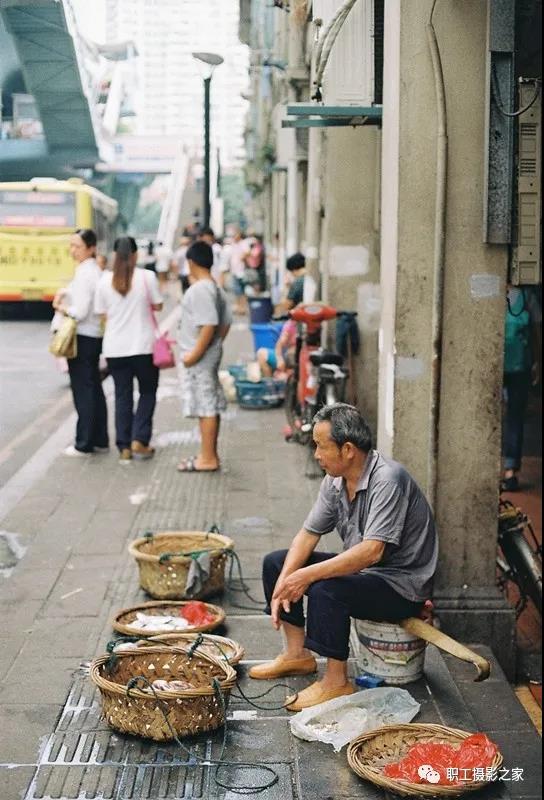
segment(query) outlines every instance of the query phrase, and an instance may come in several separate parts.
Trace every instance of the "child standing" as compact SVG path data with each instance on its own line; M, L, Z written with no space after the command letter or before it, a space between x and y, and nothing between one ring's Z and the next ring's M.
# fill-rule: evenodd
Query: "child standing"
M217 448L220 423L220 413L226 409L226 400L218 376L219 367L222 356L222 345L232 321L226 295L210 276L215 256L210 245L202 241L197 241L188 248L186 256L191 278L191 285L183 296L179 335L181 393L183 416L188 417L198 417L201 437L200 452L196 456L183 460L176 469L181 472L209 472L219 470L219 459Z

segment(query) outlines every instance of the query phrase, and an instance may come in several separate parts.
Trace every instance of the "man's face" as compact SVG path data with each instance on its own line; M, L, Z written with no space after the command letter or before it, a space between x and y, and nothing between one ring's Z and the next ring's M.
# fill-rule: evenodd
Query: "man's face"
M214 237L208 234L203 234L200 239L211 246L214 244Z
M329 422L323 421L316 424L313 430L313 437L316 447L314 457L322 468L330 475L334 477L343 476L345 471L348 466L348 460L343 457L343 448L340 448L332 438L330 434L331 426Z

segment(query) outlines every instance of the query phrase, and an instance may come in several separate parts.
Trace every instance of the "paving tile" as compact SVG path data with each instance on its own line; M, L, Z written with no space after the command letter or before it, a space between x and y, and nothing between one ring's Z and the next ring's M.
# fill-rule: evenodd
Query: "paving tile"
M468 707L459 690L452 680L446 665L440 654L434 646L430 645L426 648L424 668L424 673L427 684L432 695L438 712L441 718L442 724L471 731L478 730L474 717L471 712L473 709Z
M2 704L2 734L0 744L0 762L5 763L32 764L37 763L39 753L43 748L44 742L50 734L54 727L59 716L62 706L54 704L43 705L39 704Z
M0 583L0 600L7 600L16 603L25 603L29 600L45 600L52 590L60 574L61 566L51 569L29 569L23 564L21 569L16 569L9 579Z
M506 730L484 728L489 738L497 744L504 758L504 767L510 771L514 768L523 769L523 781L505 781L505 786L511 796L516 798L527 795L538 794L542 797L542 740L534 729L526 731L510 732Z
M245 649L247 658L254 660L265 659L275 657L282 647L280 634L274 630L268 617L263 614L262 619L251 616L228 617L225 623L226 636L239 642Z
M497 691L497 684L474 683L460 682L459 690L464 700L470 708L478 726L485 730L492 728L496 730L502 730L512 733L518 731L523 734L534 729L531 721L525 710L507 683L502 684L501 691Z
M29 785L35 772L35 768L31 766L2 765L0 768L0 783L3 800L22 800L26 796L26 792Z
M51 658L44 655L40 658L24 654L24 648L14 662L5 680L5 684L0 687L0 704L59 704L63 703L73 680L73 676L79 665L72 659Z
M44 654L54 654L59 658L73 658L77 667L77 660L83 658L89 651L89 639L97 620L93 617L79 617L75 619L63 617L42 617L35 620L26 638L23 650L24 656L35 657Z
M345 748L338 753L334 752L332 746L318 742L306 742L295 738L293 742L294 752L298 767L298 774L304 797L320 800L336 800L350 797L367 798L371 800L383 799L383 792L370 784L361 780L349 767L347 763Z

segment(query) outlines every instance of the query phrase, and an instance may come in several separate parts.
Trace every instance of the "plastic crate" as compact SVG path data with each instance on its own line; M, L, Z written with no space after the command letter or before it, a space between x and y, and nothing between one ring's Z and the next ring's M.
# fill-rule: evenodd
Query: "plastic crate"
M257 324L251 324L250 327L253 337L255 350L256 351L262 348L274 349L284 324L284 322L267 322L269 323Z
M236 380L235 385L238 403L243 408L256 409L273 408L281 405L285 397L286 386L286 382L270 378L265 378L258 382L252 382L245 380Z

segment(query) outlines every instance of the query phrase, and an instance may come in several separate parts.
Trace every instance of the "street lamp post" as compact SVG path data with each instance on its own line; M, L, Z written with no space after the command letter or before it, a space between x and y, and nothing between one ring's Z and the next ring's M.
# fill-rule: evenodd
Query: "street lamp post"
M223 58L216 54L204 52L191 53L195 59L203 66L202 72L204 83L204 169L203 192L203 226L208 227L210 223L211 208L210 197L210 93L211 81L214 69L223 62Z

